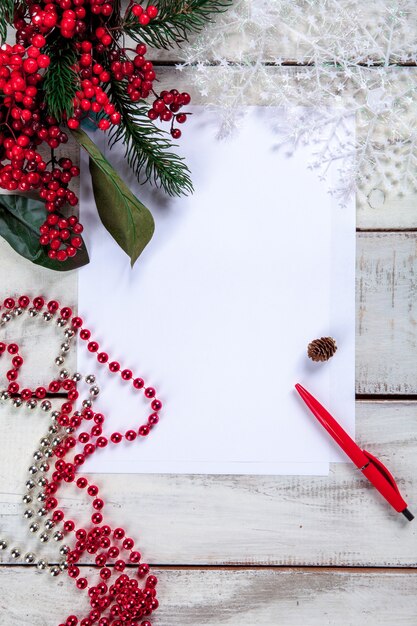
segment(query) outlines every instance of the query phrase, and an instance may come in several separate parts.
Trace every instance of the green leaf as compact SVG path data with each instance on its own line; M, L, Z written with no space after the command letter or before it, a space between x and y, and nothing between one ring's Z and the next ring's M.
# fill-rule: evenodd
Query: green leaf
M118 244L130 257L132 267L154 234L154 221L150 212L132 193L127 186L86 133L80 129L71 132L76 139L89 155L93 189L98 212L103 224Z
M87 264L89 259L85 245L78 251L77 255L62 262L50 259L47 254L44 247L39 243L39 229L45 220L45 204L41 201L30 197L19 195L0 195L0 234L17 253L36 264L55 271L66 271L75 269Z

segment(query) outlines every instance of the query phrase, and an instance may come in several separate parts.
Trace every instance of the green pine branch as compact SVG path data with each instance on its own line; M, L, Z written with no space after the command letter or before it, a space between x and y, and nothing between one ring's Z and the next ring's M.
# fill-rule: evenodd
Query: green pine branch
M0 44L2 45L6 39L7 35L7 30L8 26L12 25L13 21L15 6L15 0L0 0Z
M216 14L226 11L232 5L232 0L159 0L157 6L159 11L158 16L145 27L140 25L137 18L130 12L127 16L123 27L127 35L135 41L149 45L153 47L167 49L186 42L190 34L200 32L206 24L212 20ZM149 0L148 4L153 4Z
M183 159L171 151L174 147L167 133L157 128L147 116L148 108L144 103L133 103L127 94L125 82L112 81L109 86L108 95L117 108L122 117L120 125L113 128L110 133L110 147L120 140L125 144L125 157L140 182L150 181L157 186L162 187L170 196L192 193L193 187L190 176L190 172Z
M73 68L77 58L76 53L70 41L60 39L48 45L45 52L50 55L51 62L45 74L44 81L44 86L45 100L50 114L54 116L57 120L62 120L64 114L68 117L72 116L73 108L73 100L78 87L78 82L77 75Z

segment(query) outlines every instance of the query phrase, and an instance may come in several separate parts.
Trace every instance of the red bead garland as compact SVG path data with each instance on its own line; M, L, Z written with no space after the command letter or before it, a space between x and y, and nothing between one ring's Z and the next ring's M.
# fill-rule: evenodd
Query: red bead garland
M79 474L79 469L87 457L110 444L135 441L138 436L146 437L159 420L158 412L162 406L153 387L146 387L142 378L135 377L130 369L121 369L118 362L112 360L107 366L108 358L106 353L98 352L99 344L91 339L91 332L83 326L82 320L67 307L62 307L54 300L46 304L44 298L38 297L32 300L32 308L40 313L43 309L50 314L59 314L61 319L86 342L89 352L112 373L120 373L120 378L142 393L150 403L152 411L146 423L135 429L128 429L125 434L115 432L104 436L105 416L95 411L89 406L84 406L80 412L74 409L74 401L78 398L77 381L67 378L63 380L52 380L48 385L34 389L25 388L19 391L18 377L24 361L16 343L0 343L0 358L7 353L12 360L13 368L7 372L8 392L21 400L44 399L47 394L46 388L52 393L64 392L66 396L56 421L61 427L72 429L56 446L51 461L55 457L51 475L45 485L45 509L52 512L52 522L61 525L67 543L73 538L66 560L68 566L67 573L81 592L87 590L91 609L86 616L81 617L71 614L58 626L152 626L147 618L159 607L156 592L157 578L149 573L149 566L142 562L141 553L136 549L134 539L127 537L124 528L113 528L104 522L105 501L101 496L97 485L89 483L87 478ZM60 492L65 483L73 483L91 499L91 524L86 527L77 526L59 507ZM93 584L87 577L82 576L79 564L85 554L95 555L95 566L99 571L99 581ZM6 312L14 311L16 304L15 298L5 298L3 305ZM31 301L26 295L18 298L18 305L22 308L30 307ZM113 567L108 566L116 558Z

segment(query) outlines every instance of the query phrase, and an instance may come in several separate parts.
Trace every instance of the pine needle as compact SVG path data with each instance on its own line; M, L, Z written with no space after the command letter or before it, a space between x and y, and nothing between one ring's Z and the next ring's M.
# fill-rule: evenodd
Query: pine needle
M141 26L135 16L128 14L124 27L126 33L135 41L149 45L153 47L167 49L188 41L189 34L200 32L206 24L212 20L215 14L223 13L232 4L232 0L159 0L158 5L158 16L145 27Z
M78 87L78 82L77 75L73 69L75 63L77 58L72 43L68 41L67 43L60 42L60 46L53 46L53 54L50 55L51 61L49 66L45 74L44 84L45 98L48 108L49 113L59 120L61 120L64 113L68 117L72 116L73 108L73 99ZM48 55L48 48L46 52Z
M167 133L157 128L147 116L148 108L144 103L133 103L127 94L125 82L113 81L109 87L108 95L121 114L122 118L120 125L113 128L110 134L110 147L119 141L123 142L126 148L125 157L140 182L150 181L154 184L163 188L169 195L173 196L192 193L193 187L190 176L190 172L183 159L176 154L170 151L174 147Z
M15 5L19 5L13 0L0 0L0 43L3 44L6 39L7 35L7 27L13 23L13 19L14 15Z

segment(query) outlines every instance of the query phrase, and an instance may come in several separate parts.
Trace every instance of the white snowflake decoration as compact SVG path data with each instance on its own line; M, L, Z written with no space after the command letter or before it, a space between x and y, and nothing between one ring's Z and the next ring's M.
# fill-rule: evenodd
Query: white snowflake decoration
M196 65L193 80L206 102L223 110L222 132L227 133L237 125L239 107L252 103L286 107L291 135L282 136L277 128L280 145L288 145L303 141L315 141L317 158L312 166L324 169L336 164L344 180L343 186L337 190L342 196L356 189L360 198L372 187L401 194L417 188L417 109L415 96L417 85L417 48L417 7L414 0L401 0L397 2L348 0L235 0L233 7L183 51L183 66ZM356 115L356 133L348 143L339 141L339 136L347 137L340 131L348 116ZM314 116L306 115L305 107L316 109Z

